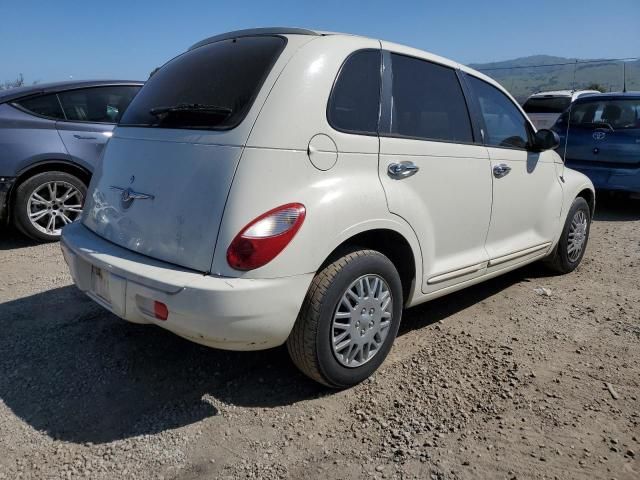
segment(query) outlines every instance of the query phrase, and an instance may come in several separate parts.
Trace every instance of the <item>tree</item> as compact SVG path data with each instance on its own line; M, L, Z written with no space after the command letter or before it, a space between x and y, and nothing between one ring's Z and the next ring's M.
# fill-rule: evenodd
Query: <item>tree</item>
M12 88L21 87L25 85L24 77L22 73L20 73L16 78L14 81L6 81L2 84L0 84L0 90L7 90Z
M591 90L596 90L602 92L600 93L605 93L608 91L606 87L598 83L591 83L590 85L586 87L586 89Z

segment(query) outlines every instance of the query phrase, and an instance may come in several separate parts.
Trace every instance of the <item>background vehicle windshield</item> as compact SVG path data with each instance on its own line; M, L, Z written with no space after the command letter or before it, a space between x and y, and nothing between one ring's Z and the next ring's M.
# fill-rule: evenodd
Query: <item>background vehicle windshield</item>
M555 97L534 97L527 100L523 106L526 113L561 113L571 104L571 97L557 96Z
M589 128L600 125L605 124L616 130L621 129L627 129L640 128L640 100L636 99L630 99L626 100L613 100L583 103L578 104L573 106L571 110L571 126Z
M134 126L193 129L230 129L239 124L249 110L265 79L286 44L285 38L274 36L259 36L238 38L216 42L192 50L168 62L151 77L129 107L121 121L120 126Z

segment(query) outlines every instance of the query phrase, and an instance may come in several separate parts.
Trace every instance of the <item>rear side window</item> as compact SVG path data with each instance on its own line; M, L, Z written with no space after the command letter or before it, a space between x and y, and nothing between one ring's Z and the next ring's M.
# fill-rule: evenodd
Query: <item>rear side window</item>
M524 111L528 113L561 113L571 104L571 97L556 97L550 96L548 97L534 97L527 100L523 106Z
M30 112L35 114L53 119L64 119L64 115L57 98L55 94L49 94L36 97L33 97L17 101L16 104Z
M107 86L103 87L95 87L75 90L65 91L58 94L67 120L74 121L104 123L117 123L124 112L140 88L135 86Z
M286 45L285 38L274 36L256 36L224 40L202 46L178 56L159 69L148 81L129 107L121 121L120 125L190 129L214 129L221 130L233 128L244 119L269 72Z
M485 126L484 140L486 145L500 147L526 149L529 137L529 130L528 123L525 117L512 101L502 92L493 86L473 76L468 76L469 83L478 101Z
M455 71L450 68L422 60L397 54L391 54L393 75L392 96L392 115L390 132L385 132L394 135L440 141L473 143L472 126L461 86Z
M338 130L353 133L376 134L378 130L381 82L381 50L363 50L353 54L347 59L342 67L331 94L328 110L328 119L331 126Z

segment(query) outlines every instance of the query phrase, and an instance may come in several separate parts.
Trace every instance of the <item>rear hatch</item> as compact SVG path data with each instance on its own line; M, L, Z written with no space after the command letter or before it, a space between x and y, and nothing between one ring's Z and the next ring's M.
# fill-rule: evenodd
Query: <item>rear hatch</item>
M566 149L565 159L569 165L580 166L599 166L611 168L640 168L640 99L626 99L620 98L583 101L574 103L571 109L571 122L567 137L567 126L568 112L564 113L554 127L561 137L561 153Z
M210 270L216 240L226 200L238 162L261 103L266 95L267 83L274 81L275 73L269 76L287 44L285 38L265 35L224 40L198 47L174 59L153 74L127 110L108 145L91 184L83 215L83 222L90 230L116 244L145 255L181 266L205 272Z

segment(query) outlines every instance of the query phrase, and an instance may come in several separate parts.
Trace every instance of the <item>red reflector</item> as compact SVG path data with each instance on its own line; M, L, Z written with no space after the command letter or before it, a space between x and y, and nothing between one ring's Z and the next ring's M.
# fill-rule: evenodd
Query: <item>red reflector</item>
M154 314L157 319L162 320L167 320L169 313L167 306L163 303L158 301L154 301Z

